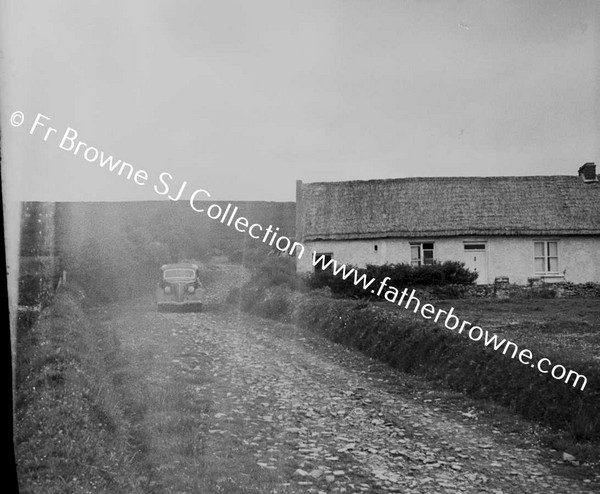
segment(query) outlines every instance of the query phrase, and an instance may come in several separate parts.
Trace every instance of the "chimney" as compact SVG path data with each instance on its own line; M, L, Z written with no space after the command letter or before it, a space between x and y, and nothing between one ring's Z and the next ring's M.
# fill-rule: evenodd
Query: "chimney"
M578 172L579 176L583 179L584 183L598 182L598 178L596 174L596 165L592 162L588 162L579 168Z

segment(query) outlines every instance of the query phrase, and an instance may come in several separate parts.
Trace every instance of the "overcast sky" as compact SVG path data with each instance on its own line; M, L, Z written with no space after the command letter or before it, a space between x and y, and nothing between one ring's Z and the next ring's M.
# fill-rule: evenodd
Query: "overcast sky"
M322 181L423 176L574 175L585 161L600 161L600 1L307 0L199 1L14 1L4 1L0 14L2 33L2 133L4 181L11 196L26 200L130 200L163 198L152 189L162 171L174 176L173 189L186 180L192 190L203 187L216 199L247 200L295 200L295 180ZM140 186L58 147L67 126L76 130L83 142L149 173L149 180ZM24 125L11 127L9 118L14 111L23 111ZM28 134L38 112L52 119ZM48 125L57 129L44 143L43 136Z

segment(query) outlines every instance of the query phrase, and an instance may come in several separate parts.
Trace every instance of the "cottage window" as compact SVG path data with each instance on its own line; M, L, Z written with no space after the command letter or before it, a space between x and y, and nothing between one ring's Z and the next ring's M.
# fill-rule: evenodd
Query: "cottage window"
M464 246L464 250L467 251L485 251L486 249L486 244L484 243L465 243Z
M558 274L558 241L536 241L534 244L534 264L535 274Z
M327 266L326 270L331 270L332 268L331 264L329 264L330 262L333 258L333 253L315 253L315 259L319 260L322 256L322 261L319 261L317 266L314 267L314 268L315 273L318 269L322 270L322 266Z
M410 243L411 261L411 265L413 266L430 265L434 263L434 243L429 242L429 243L420 242L418 243Z

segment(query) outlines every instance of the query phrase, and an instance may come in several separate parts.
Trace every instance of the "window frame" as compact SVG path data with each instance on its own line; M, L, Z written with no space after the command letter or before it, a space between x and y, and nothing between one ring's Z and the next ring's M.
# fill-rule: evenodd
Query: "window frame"
M418 267L426 265L432 265L436 262L435 254L436 250L434 241L411 241L409 243L410 251L409 249L410 262L410 266L414 267ZM430 258L427 258L424 256L425 251L431 252L431 262L424 262ZM413 249L415 246L418 250L418 257L413 259ZM422 246L426 245L431 244L431 248L426 249Z
M533 241L533 273L537 276L557 276L561 274L560 269L560 255L559 240L555 239L537 239ZM539 271L537 268L537 261L541 259L544 267L544 271ZM541 255L537 255L536 246L540 243L543 247ZM556 259L556 270L550 270L551 266L550 264L552 259ZM549 244L555 244L555 255L551 255Z

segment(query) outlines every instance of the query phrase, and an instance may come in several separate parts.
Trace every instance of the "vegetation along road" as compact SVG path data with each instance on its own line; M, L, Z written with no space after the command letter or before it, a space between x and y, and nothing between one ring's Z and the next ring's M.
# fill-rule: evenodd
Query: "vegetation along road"
M557 462L527 434L527 426L512 431L485 420L459 396L431 391L425 384L303 330L223 308L221 304L229 288L240 280L237 268L224 266L210 302L203 313L158 313L149 298L130 304L96 307L91 313L95 323L115 327L127 362L118 385L134 425L137 454L134 461L143 492L207 493L401 492L406 493L460 492L519 493L565 493L590 492L593 483L557 472Z

